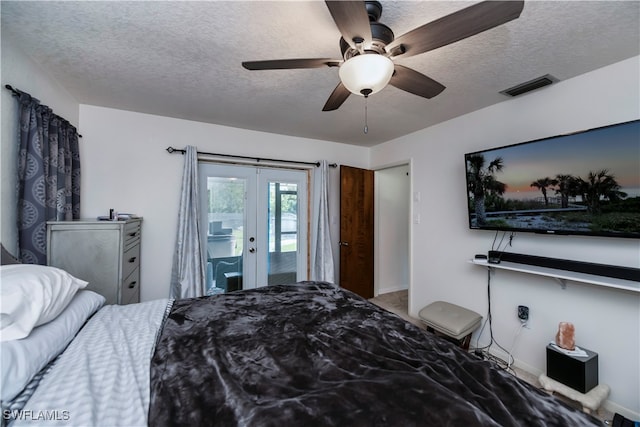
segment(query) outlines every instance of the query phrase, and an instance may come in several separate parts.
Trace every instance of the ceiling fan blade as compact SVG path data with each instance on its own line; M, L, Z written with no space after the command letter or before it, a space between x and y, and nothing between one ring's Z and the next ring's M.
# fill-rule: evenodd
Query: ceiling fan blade
M455 42L503 24L519 17L523 9L524 1L486 1L471 6L419 27L400 36L387 46L386 51L397 57L406 57L426 52Z
M348 98L351 93L344 85L340 82L331 94L324 106L322 111L330 111L337 110L344 102Z
M362 39L364 46L369 46L372 40L370 22L364 1L334 1L326 0L325 2L331 14L336 25L345 41L352 47L356 48L356 40Z
M416 95L427 98L431 98L442 92L445 88L445 86L434 80L412 69L396 64L395 66L394 73L391 78L390 83L393 86Z
M318 68L329 66L330 67L339 66L342 61L333 59L321 58L316 58L312 59L288 59L276 60L254 61L246 61L241 63L243 67L249 70L263 70L286 69L295 69Z

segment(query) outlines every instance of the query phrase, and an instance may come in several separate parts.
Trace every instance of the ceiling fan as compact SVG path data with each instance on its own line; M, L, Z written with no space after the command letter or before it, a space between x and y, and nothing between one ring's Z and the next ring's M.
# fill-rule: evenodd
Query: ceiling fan
M249 70L297 69L329 67L339 67L340 82L328 98L323 111L337 110L352 93L366 97L384 88L387 84L422 97L431 98L442 92L446 86L410 68L394 63L395 59L408 57L439 48L503 24L519 17L525 1L483 1L414 29L396 38L390 28L378 21L382 12L382 4L378 1L333 1L325 0L326 4L341 34L340 45L343 59L314 58L310 59L286 59L242 62L243 67Z

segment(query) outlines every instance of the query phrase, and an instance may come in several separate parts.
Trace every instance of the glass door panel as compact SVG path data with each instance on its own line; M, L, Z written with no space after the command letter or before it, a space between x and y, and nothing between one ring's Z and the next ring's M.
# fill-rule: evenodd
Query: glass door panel
M297 185L292 183L269 182L269 205L268 216L269 220L268 235L269 252L268 273L268 285L291 283L296 282L297 274L296 258L297 252Z
M260 173L261 193L266 194L266 199L259 203L266 207L265 218L266 229L264 233L268 255L266 259L266 265L258 265L258 274L264 274L262 278L270 285L293 283L307 278L307 264L306 260L307 246L306 240L307 216L307 173L303 171L292 171L270 170ZM262 233L259 226L258 233Z
M206 294L210 295L267 285L294 283L307 278L307 172L276 169L262 169L246 166L233 166L209 164L200 164L200 180L202 228L202 238L206 245Z
M255 172L252 168L248 168L203 164L200 168L200 181L202 228L202 239L205 245L206 263L206 295L213 295L244 288L245 269L250 270L246 273L255 274L255 267L247 266L244 257L244 249L248 240L248 233L255 234L255 227L251 231L251 223L247 222L248 214L254 207L255 203L251 203L247 194L256 187L252 183L255 179Z

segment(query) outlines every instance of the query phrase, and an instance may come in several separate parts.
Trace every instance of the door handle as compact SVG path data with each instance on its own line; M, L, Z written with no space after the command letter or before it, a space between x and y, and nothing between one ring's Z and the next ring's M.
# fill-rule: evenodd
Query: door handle
M344 241L339 241L339 245L342 246L349 246L349 243Z

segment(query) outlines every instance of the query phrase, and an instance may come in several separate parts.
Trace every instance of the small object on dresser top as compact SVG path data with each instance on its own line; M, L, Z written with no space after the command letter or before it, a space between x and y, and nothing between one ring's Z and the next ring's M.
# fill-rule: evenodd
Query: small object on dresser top
M139 217L136 214L124 213L117 213L117 220L123 221ZM99 216L98 215L97 220L102 221L113 221L116 219L113 219L109 216Z
M134 214L128 213L118 213L117 216L118 220L126 220L134 218L138 218L138 216Z

